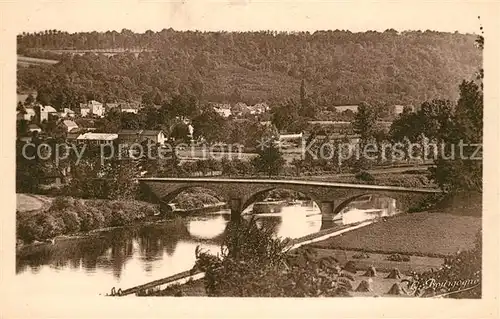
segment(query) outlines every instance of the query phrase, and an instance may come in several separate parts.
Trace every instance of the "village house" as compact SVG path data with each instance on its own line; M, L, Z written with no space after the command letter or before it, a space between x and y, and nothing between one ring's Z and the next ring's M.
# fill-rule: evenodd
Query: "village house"
M397 116L403 113L405 108L409 108L410 112L415 112L416 110L416 108L412 105L405 106L401 105L394 105L393 108L393 115L396 116Z
M26 108L24 113L19 111L18 110L16 118L18 121L21 120L31 121L36 115L36 113L34 109L32 108Z
M61 122L65 128L67 132L69 132L73 130L78 129L78 126L74 121L70 120L65 120Z
M86 117L89 116L90 112L90 107L87 106L83 104L81 104L80 107L80 114L82 117Z
M40 111L40 122L43 122L44 120L48 121L49 120L49 116L55 116L57 115L57 111L54 107L50 106L44 106L40 105L39 107Z
M75 116L75 112L72 110L68 108L64 108L62 112L59 112L59 116L62 118L71 117L69 118L74 118Z
M230 104L216 103L212 103L212 108L213 106L214 111L222 117L226 118L232 115L231 106Z
M116 140L118 139L118 134L114 133L92 133L88 132L80 135L76 139L78 143L83 143L91 145L96 145L111 144Z
M242 116L250 113L250 108L247 104L242 102L238 102L232 107L231 111L233 115L238 116Z
M334 107L336 111L336 112L341 113L348 110L354 113L357 113L358 111L358 105L344 105L342 106L336 106Z
M253 114L262 114L266 112L270 109L267 103L258 103L250 107L251 108L250 113Z
M83 117L91 115L99 117L103 117L105 113L105 109L102 103L99 102L94 100L92 100L86 103L81 103L80 106L80 112Z
M164 144L167 139L167 137L162 130L122 130L118 132L119 140L120 144L126 144L141 143L145 141L149 140L156 144L164 145Z
M127 102L123 103L120 103L120 108L121 112L123 112L137 114L140 108L139 104L135 103L132 103Z

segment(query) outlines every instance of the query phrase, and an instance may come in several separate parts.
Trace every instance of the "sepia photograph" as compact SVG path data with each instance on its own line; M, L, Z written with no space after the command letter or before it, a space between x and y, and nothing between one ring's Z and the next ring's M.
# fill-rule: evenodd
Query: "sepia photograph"
M69 3L35 2L16 27L15 130L10 138L15 144L15 269L12 292L21 296L58 298L140 299L149 297L386 298L483 299L483 261L483 156L485 71L483 53L489 42L482 8L472 2L443 6L437 2L403 5L393 12L374 2L289 3L285 6L248 0L201 4L195 1L76 1L73 8ZM456 14L444 8L457 6Z

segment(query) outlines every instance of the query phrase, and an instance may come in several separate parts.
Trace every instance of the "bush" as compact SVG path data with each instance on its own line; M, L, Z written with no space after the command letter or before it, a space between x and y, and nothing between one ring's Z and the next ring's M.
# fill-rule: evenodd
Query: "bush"
M37 222L43 230L37 239L38 240L42 240L46 239L53 238L64 233L64 224L63 220L59 217L44 212L37 215Z
M352 256L352 258L357 259L367 259L371 257L367 254L362 252L361 253L357 253Z
M64 234L78 232L80 229L80 218L77 213L71 210L67 209L65 209L59 214L63 222L64 226Z
M288 250L288 241L274 238L272 228L258 227L253 219L239 223L231 225L220 253L216 255L209 254L198 249L195 254L197 259L195 268L205 272L205 288L208 296L257 297L294 297L317 296L344 296L351 285L346 277L342 273L336 262L330 258L318 258L311 249L299 249L292 253Z
M369 182L374 182L375 180L375 178L371 174L366 171L360 171L362 172L356 173L355 178L362 181Z
M97 209L93 207L89 207L87 210L83 211L80 212L79 217L80 215L81 229L83 231L88 231L106 226L106 224L105 219L102 213Z

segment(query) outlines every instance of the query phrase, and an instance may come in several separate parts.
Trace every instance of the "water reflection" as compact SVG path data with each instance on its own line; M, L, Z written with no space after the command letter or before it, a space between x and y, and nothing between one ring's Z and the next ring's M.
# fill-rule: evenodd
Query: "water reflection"
M214 253L219 252L230 215L230 211L221 211L216 213L198 217L186 218L158 224L118 229L105 232L94 238L57 242L53 245L40 246L25 250L16 257L16 270L19 283L16 287L21 293L28 294L61 295L69 292L73 295L94 295L107 293L113 287L127 288L171 275L191 268L195 260L195 249L198 244ZM284 207L280 213L255 215L258 224L273 228L276 236L296 238L322 230L322 217L317 206L297 206ZM364 218L360 215L355 218ZM349 214L345 211L344 216Z

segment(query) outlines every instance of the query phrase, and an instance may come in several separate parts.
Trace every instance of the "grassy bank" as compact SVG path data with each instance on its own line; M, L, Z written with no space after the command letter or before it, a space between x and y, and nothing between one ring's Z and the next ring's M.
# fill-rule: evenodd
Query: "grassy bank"
M311 245L317 248L331 249L362 250L368 252L391 253L397 253L424 256L445 256L453 254L460 250L465 250L473 248L475 235L481 228L481 218L469 216L462 216L440 213L422 212L402 215L387 219L385 222L379 222L324 241Z
M42 241L62 235L68 235L77 233L90 231L96 229L129 225L153 216L159 212L157 206L152 204L133 200L122 200L118 201L108 200L86 200L69 197L58 197L53 200L50 206L45 209L34 211L17 211L16 216L16 236L19 244L27 244L37 241Z

